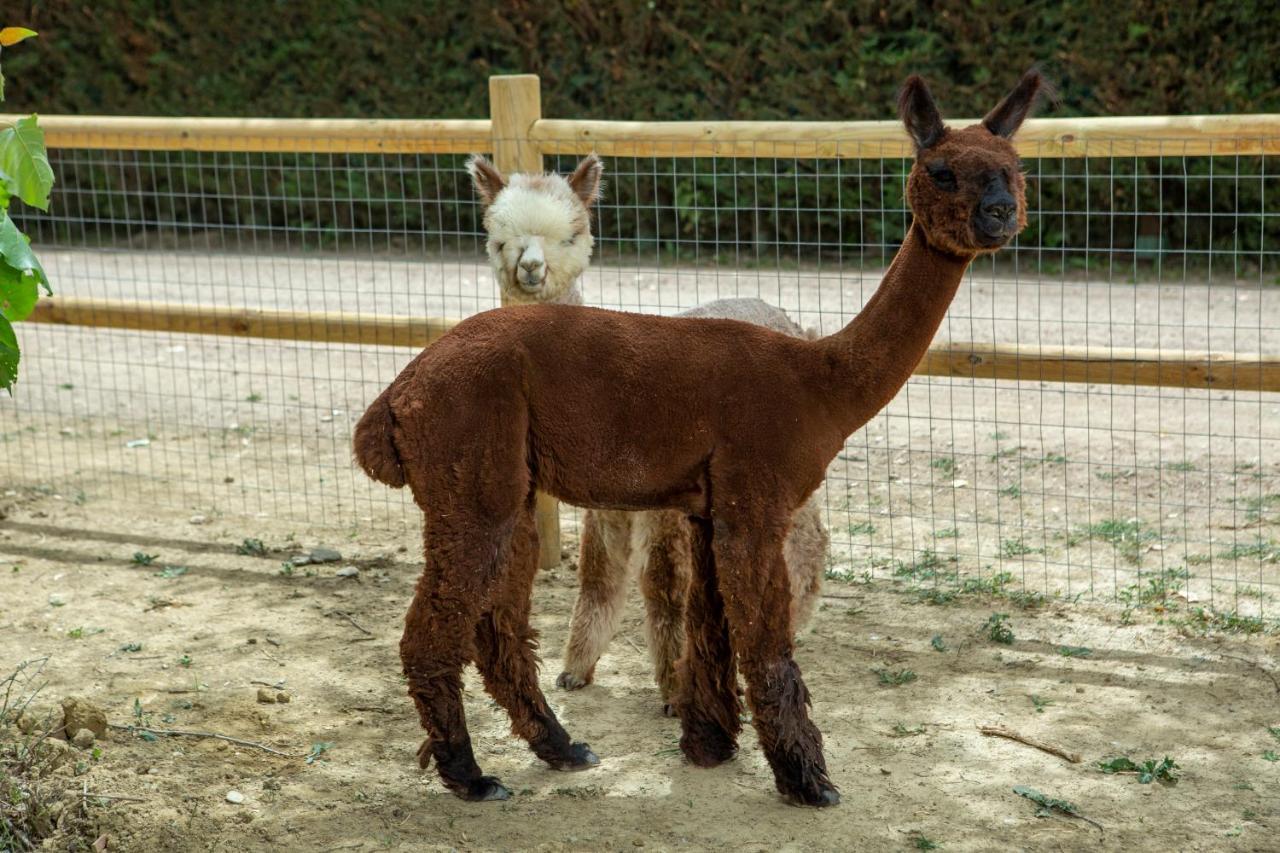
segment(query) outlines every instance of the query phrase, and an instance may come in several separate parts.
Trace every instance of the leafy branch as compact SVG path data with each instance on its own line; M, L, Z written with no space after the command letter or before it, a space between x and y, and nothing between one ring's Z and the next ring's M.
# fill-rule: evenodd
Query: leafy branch
M36 115L31 115L0 131L0 387L11 391L17 379L20 351L13 323L26 319L34 309L42 288L47 296L52 293L45 271L30 247L28 237L22 233L9 215L9 207L14 196L32 207L47 211L54 177L48 158L42 129L38 127ZM37 34L33 31L19 27L0 28L0 52ZM3 101L3 75L0 73L0 101Z

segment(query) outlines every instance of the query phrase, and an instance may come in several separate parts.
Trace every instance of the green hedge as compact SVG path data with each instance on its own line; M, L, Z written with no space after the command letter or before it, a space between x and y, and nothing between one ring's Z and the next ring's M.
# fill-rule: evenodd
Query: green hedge
M284 0L159 3L150 0L55 1L6 4L7 23L32 26L42 37L4 56L11 81L9 108L58 113L270 116L481 117L487 114L486 78L493 73L534 72L543 76L544 114L562 117L633 119L865 119L890 117L896 89L909 71L926 74L950 115L974 115L986 109L1026 65L1040 61L1062 90L1062 115L1259 112L1280 110L1280 77L1275 72L1275 46L1280 38L1280 5L1273 2L1187 3L1182 0L1069 0L1065 2L903 2L779 0L748 2L465 2L433 0Z

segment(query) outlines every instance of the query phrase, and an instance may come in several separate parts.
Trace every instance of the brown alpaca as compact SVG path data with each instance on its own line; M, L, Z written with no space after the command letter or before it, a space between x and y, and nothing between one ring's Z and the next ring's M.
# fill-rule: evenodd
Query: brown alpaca
M496 778L483 776L474 756L460 697L462 667L471 660L534 753L556 769L581 769L599 763L586 744L573 743L550 709L537 683L536 637L529 624L531 585L538 564L533 512L536 488L581 507L680 511L692 518L693 577L686 606L686 650L680 661L681 750L696 766L714 766L733 756L741 722L734 663L742 670L758 739L781 793L799 804L832 805L840 800L825 768L821 735L808 716L809 695L792 655L793 634L783 545L791 516L817 487L847 438L893 398L924 354L971 260L1006 244L1025 224L1024 179L1010 141L1044 84L1034 69L981 123L961 130L947 129L923 80L909 77L899 107L918 152L906 186L914 222L877 292L846 328L830 337L806 341L737 321L624 314L576 306L534 305L490 311L468 318L410 362L363 416L353 437L356 459L369 475L392 486L409 485L424 516L424 571L407 615L400 650L410 693L428 735L418 753L423 767L434 757L443 783L464 799L505 799L510 794Z

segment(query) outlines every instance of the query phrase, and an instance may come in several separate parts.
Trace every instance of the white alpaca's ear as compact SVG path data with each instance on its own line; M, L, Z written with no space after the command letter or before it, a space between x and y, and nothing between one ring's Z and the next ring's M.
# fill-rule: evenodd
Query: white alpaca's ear
M506 180L499 170L484 156L476 154L471 156L466 163L466 168L471 177L476 192L483 204L487 206L492 204L498 195L506 186Z
M569 185L585 206L590 207L602 196L602 177L604 168L601 159L593 152L582 160L568 179Z

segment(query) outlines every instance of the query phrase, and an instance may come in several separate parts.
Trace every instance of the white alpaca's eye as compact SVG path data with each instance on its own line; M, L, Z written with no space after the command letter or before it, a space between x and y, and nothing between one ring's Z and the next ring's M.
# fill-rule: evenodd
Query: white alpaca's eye
M495 244L494 243L494 248L495 252L500 254L504 251L505 243L500 242Z

